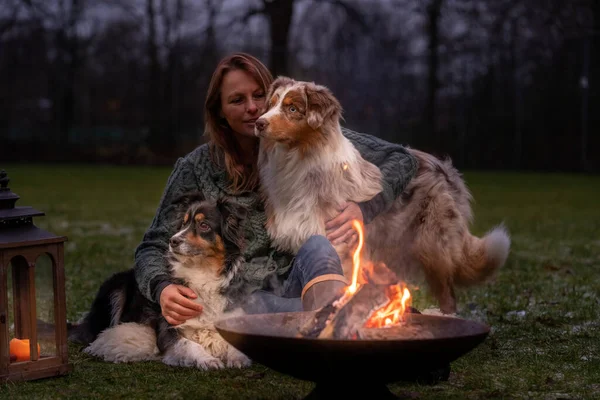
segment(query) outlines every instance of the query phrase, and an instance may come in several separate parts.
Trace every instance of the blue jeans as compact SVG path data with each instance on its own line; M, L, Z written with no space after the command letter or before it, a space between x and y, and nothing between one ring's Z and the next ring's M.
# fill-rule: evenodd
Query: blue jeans
M304 286L313 279L319 276L327 274L335 274L344 275L339 257L330 242L323 235L312 235L300 249L293 262L290 273L282 285L280 295L268 291L262 290L253 293L243 308L247 314L285 312L302 311L301 293Z

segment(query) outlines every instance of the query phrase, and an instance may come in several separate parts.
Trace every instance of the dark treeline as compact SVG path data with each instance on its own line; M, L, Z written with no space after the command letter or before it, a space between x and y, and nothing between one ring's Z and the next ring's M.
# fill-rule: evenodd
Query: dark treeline
M599 172L600 166L599 103L600 99L600 2L589 0L127 0L0 0L0 161L56 161L172 164L175 159L203 141L203 103L211 73L220 58L233 51L249 51L269 65L273 73L328 85L344 106L345 126L452 158L460 168Z

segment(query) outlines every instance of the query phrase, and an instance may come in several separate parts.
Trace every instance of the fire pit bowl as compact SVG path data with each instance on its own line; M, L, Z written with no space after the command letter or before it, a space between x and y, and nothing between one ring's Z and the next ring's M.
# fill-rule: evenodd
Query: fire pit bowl
M369 393L374 395L373 384L381 388L384 384L403 380L421 373L445 367L451 362L472 350L486 338L490 327L478 322L449 317L417 314L407 314L407 323L415 329L421 329L424 333L411 338L390 334L380 339L368 339L348 340L307 338L297 337L298 329L315 314L315 311L248 315L223 319L215 323L215 327L225 340L255 361L278 371L303 380L317 382L317 386L337 386L336 394L340 395L340 387L350 388L355 394L358 386L370 386Z

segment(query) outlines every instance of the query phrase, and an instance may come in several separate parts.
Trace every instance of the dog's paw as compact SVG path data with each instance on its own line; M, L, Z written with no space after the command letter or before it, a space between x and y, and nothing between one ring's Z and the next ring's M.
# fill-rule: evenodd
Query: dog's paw
M236 349L230 348L228 352L227 359L227 367L232 368L242 368L250 366L252 363L250 359L245 355Z
M249 358L244 356L237 359L228 359L227 363L227 367L230 368L243 368L251 366L252 362Z
M191 365L186 365L186 360L168 353L162 358L162 362L167 365L176 367L183 366L187 366L189 367Z
M221 369L225 367L224 363L220 360L214 357L207 354L188 354L184 356L177 355L167 354L162 360L164 364L172 366L181 367L193 367L205 370L214 369Z
M193 367L205 370L214 369L221 369L225 367L224 363L220 360L216 358L211 356L191 357L173 357L165 356L163 359L163 363L167 365L179 367Z
M182 338L171 348L167 350L162 360L164 364L172 366L194 367L206 370L211 369L219 369L224 368L224 363L211 355L199 344L184 338Z
M205 370L217 369L221 369L225 368L225 367L224 363L220 360L214 357L209 357L211 358L207 358L200 360L196 360L196 363L195 367Z

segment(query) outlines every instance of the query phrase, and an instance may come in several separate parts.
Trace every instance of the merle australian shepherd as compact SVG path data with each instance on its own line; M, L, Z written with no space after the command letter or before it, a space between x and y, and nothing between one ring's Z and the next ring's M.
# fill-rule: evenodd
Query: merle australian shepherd
M381 173L377 167L361 157L360 153L342 133L340 123L342 108L329 89L311 82L302 82L279 76L271 85L267 99L266 112L256 121L255 132L260 138L259 163L260 182L264 197L267 216L267 229L275 245L282 250L296 252L311 234L325 234L325 222L336 215L342 203L347 201L362 202L370 199L382 190ZM382 213L365 226L366 242L365 257L374 263L384 263L403 279L409 279L418 271L423 271L429 287L438 301L442 312L453 314L456 310L454 286L480 284L504 263L509 253L510 238L501 224L480 239L468 232L472 216L470 204L471 196L461 176L449 160L441 160L429 154L413 149L408 149L418 161L418 172L388 211ZM351 271L350 250L341 245L336 247L344 265L344 272Z
M171 237L167 255L172 282L189 286L199 297L195 300L204 306L201 315L176 326L169 325L162 315L159 306L145 298L138 289L133 269L117 273L105 281L100 288L89 311L80 324L72 326L69 332L69 340L89 345L83 351L112 362L127 362L149 360L161 360L167 365L195 367L205 369L228 367L242 367L250 364L250 359L223 340L212 324L219 318L240 313L237 309L230 311L231 299L227 294L242 261L241 254L243 244L241 224L246 213L244 208L225 199L214 201L206 200L201 193L195 192L183 196L176 201L179 208L177 233Z

